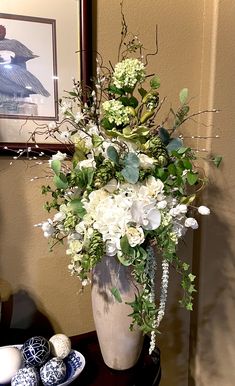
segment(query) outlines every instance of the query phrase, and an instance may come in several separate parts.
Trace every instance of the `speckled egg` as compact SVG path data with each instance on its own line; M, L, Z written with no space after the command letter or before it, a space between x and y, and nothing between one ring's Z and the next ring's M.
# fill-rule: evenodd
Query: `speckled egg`
M66 366L62 359L60 359L55 357L51 359L45 364L40 368L40 374L41 380L44 386L55 386L61 383L65 380L66 374Z
M36 336L27 340L23 345L21 349L22 354L25 364L30 366L34 366L38 367L43 365L47 360L49 358L50 352L50 346L48 340L41 336Z
M37 370L33 367L26 367L24 368L18 370L18 371L12 379L11 382L11 386L38 386L39 384L39 375Z
M14 376L21 366L23 361L21 352L18 348L14 347L4 347L0 348L0 384L2 384L10 382L12 377Z
M71 349L71 342L69 338L66 335L62 334L54 334L49 340L51 350L51 354L56 357L63 359L70 353Z

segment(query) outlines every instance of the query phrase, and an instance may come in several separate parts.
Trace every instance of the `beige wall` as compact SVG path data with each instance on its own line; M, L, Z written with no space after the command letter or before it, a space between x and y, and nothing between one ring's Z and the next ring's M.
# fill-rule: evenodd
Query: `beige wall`
M186 247L179 252L190 259L194 250L194 261L200 261L200 276L197 341L192 350L195 355L195 360L191 359L191 367L195 384L192 380L190 385L203 386L210 384L214 386L233 386L234 372L232 360L235 354L234 329L234 261L235 246L233 237L235 222L233 202L235 185L233 169L234 163L234 140L233 127L235 120L235 72L234 68L235 58L235 2L231 0L126 0L124 8L129 30L139 34L146 48L154 51L154 40L155 24L158 24L159 54L150 58L150 71L158 73L162 81L161 94L176 104L179 90L188 86L191 96L197 97L193 100L193 109L212 107L218 107L223 111L198 125L193 123L186 129L193 133L221 134L221 139L207 142L206 146L216 152L224 154L224 162L220 171L208 167L209 177L213 184L205 198L212 210L212 215L203 222L200 237L195 237L193 249L190 236ZM77 280L70 277L66 269L67 259L62 248L57 248L55 252L49 255L46 241L38 229L33 228L34 224L47 217L47 213L42 211L43 201L39 193L40 182L30 182L31 176L40 175L40 170L27 163L17 161L14 166L9 166L9 159L0 158L0 275L1 295L7 298L7 294L14 293L17 299L32 299L39 311L48 318L55 330L71 335L93 329L89 290L78 296L79 284ZM158 343L162 353L163 379L160 386L188 386L188 380L189 314L177 306L178 287L176 278L170 288L167 315L162 325ZM97 11L97 48L105 60L116 61L116 47L119 42L120 23L119 0L97 0ZM13 322L17 325L27 324L26 318L15 314ZM193 314L193 321L197 320L197 315ZM210 123L215 124L212 131ZM199 148L206 145L198 143Z

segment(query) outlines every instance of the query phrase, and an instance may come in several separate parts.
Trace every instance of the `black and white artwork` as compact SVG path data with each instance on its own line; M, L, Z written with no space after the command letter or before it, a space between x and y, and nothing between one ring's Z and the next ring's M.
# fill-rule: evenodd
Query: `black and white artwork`
M26 117L30 119L56 119L57 115L57 80L55 34L55 20L15 15L4 14L0 14L0 118L22 118Z

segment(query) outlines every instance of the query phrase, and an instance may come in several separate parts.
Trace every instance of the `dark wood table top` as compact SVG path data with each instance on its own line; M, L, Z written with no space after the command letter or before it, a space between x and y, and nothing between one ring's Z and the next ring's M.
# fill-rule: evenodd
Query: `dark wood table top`
M71 337L72 348L80 352L85 357L86 363L85 368L79 376L71 385L86 386L156 386L160 384L161 373L160 360L160 353L157 348L150 356L148 352L149 346L149 338L145 337L143 349L138 362L133 368L121 371L113 370L106 366L103 360L100 350L96 333L97 332L93 331L91 332ZM0 345L21 344L27 339L35 334L20 330L11 331L7 334L1 334Z

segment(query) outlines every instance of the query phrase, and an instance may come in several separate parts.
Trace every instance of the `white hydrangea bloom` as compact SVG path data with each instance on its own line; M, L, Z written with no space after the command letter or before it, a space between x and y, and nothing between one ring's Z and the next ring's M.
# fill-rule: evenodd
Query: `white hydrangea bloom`
M113 76L113 81L114 85L118 88L125 88L123 87L133 88L137 82L141 82L144 81L145 77L145 67L143 63L139 60L137 59L127 58L120 62L115 65Z
M130 120L129 116L130 114L130 109L128 106L124 106L120 101L113 99L111 100L105 101L102 105L103 111L104 113L104 117L107 118L110 123L114 123L116 125L128 124Z

